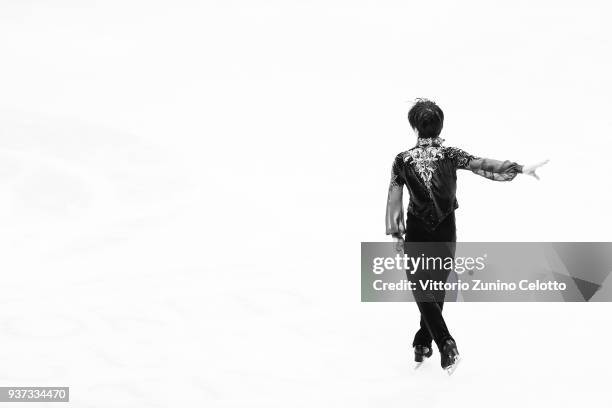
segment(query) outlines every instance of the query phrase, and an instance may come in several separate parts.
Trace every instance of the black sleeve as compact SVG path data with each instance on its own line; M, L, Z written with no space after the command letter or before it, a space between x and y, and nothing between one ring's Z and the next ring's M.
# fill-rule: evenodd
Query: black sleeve
M518 173L522 173L522 166L509 160L501 161L493 159L477 157L470 154L460 149L454 148L449 148L449 155L453 158L456 168L469 170L478 175L496 181L510 181L514 179Z
M399 235L404 233L405 229L403 209L403 188L405 183L403 178L402 169L404 164L402 153L395 158L392 167L391 174L391 178L389 186L386 211L386 235Z

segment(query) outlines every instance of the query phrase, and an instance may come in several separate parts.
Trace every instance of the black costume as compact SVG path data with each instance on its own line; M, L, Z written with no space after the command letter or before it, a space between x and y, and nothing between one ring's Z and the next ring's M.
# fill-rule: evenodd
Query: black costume
M514 179L518 173L522 172L522 166L510 161L500 161L473 156L458 148L442 146L443 139L437 138L419 138L416 147L397 155L393 163L387 203L386 220L386 234L398 237L404 236L405 243L416 242L446 242L446 245L436 246L438 253L427 256L454 257L456 234L454 210L458 208L456 197L456 169L465 169L487 178L498 181L509 181ZM432 338L441 350L447 339L452 339L442 316L444 292L425 291L418 289L414 293L421 315L420 329L415 335L413 346L431 346ZM409 279L432 279L446 281L450 272L446 270L418 271L413 275L409 275ZM410 196L406 219L404 222L402 197L404 185L408 189Z

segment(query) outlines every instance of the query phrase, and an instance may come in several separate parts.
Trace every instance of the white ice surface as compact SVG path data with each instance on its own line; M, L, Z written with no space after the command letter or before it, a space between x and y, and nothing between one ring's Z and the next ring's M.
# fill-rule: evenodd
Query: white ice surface
M383 216L391 158L411 143L404 115L410 99L419 96L436 97L448 115L443 137L473 153L523 162L551 158L540 183L522 177L511 183L492 183L472 175L460 175L459 239L467 241L610 241L612 195L608 188L610 139L610 33L605 2L517 2L498 8L487 2L269 1L147 2L4 2L0 7L0 272L0 386L70 386L72 407L480 407L605 406L609 398L610 304L449 304L444 310L464 360L450 379L440 368L437 352L419 371L412 371L411 341L419 319L414 304L361 304L359 297L359 242L384 240ZM588 194L572 194L576 185Z

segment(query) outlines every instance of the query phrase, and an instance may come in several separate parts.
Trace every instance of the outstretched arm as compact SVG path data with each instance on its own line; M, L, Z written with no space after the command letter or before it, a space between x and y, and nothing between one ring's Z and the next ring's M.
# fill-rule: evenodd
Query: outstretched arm
M536 169L546 164L548 160L529 166L523 166L511 161L501 161L492 159L473 156L460 149L451 148L450 152L455 162L456 168L469 170L478 175L497 181L511 181L520 173L527 174L539 179L536 173Z
M497 181L510 181L514 179L518 173L522 173L523 166L511 161L502 161L485 158L475 158L469 161L467 168L476 174Z

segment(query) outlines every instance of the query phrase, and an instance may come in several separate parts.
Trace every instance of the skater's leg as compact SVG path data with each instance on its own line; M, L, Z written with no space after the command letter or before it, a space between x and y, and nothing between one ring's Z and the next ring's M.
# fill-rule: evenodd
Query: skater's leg
M440 350L448 339L452 339L442 315L443 306L445 294L444 290L434 292L417 289L414 293L416 301L420 311L420 327L415 336L413 346L421 345L430 346L433 339ZM429 247L433 251L432 256L438 255L443 259L447 256L454 257L456 236L455 221L454 213L451 213L439 226L435 231L430 231L421 221L410 214L407 215L405 240L407 243L432 242L450 243L451 244ZM408 280L421 280L434 279L446 282L448 275L448 271L429 271L417 270L408 275Z
M437 302L440 309L440 311L444 316L443 312L444 304L445 303L442 299L442 301ZM452 339L454 340L452 336L449 331L447 339Z
M426 346L431 348L432 342L432 336L427 326L424 318L422 314L420 314L420 328L416 333L413 342L413 347L419 345ZM442 312L444 303L445 302L441 301L437 302L440 308L441 313Z
M431 337L441 351L447 340L452 339L442 313L446 293L443 288L435 289L430 287L425 289L419 284L417 284L413 293L421 314L421 320L428 332L428 337L423 336L419 340L423 339L427 340ZM441 284L447 281L450 271L436 266L435 268L429 269L421 269L415 272L414 277L420 282L426 281L437 282ZM428 255L432 256L445 258L448 253L447 246L443 243L439 246L434 246L429 248ZM417 341L415 335L415 342Z
M420 315L420 327L415 336L413 342L413 347L419 345L431 347L432 341L432 337L422 315Z
M441 351L447 339L452 339L444 319L442 315L442 310L437 302L433 301L419 301L417 304L428 331L438 347Z

